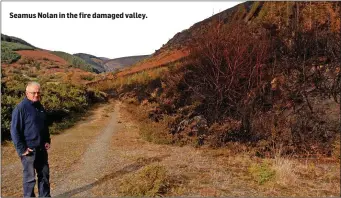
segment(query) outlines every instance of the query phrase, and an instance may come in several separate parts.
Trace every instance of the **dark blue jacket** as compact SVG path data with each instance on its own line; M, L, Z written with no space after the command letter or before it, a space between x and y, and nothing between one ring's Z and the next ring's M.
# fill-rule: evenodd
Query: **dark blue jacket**
M46 112L40 102L33 102L29 100L25 97L22 102L19 103L15 108L12 113L11 132L11 137L12 139L18 154L20 156L24 153L27 148L35 148L40 147L44 148L45 143L50 143L50 138L49 129L48 129Z

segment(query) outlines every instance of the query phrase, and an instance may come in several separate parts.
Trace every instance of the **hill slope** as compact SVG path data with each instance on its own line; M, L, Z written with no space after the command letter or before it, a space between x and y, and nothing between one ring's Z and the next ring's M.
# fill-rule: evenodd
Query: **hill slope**
M124 57L113 59L111 59L103 57L97 57L93 55L82 53L76 53L74 55L82 59L89 64L96 73L109 72L120 70L128 66L130 66L148 57L150 56L148 55L134 56Z
M307 30L314 27L329 28L333 31L336 31L340 29L340 14L338 10L337 2L256 2L245 2L221 12L195 24L189 28L178 33L152 55L144 61L136 64L128 70L121 73L121 75L132 74L146 69L158 67L180 60L189 54L189 48L193 41L206 34L208 30L212 29L212 25L214 25L214 21L219 21L226 25L233 23L244 23L254 27L264 27L268 29L272 28L274 32L279 32L286 33L288 28L298 27Z
M146 131L163 140L171 137L170 141L191 142L201 145L205 142L213 147L235 142L253 144L257 156L274 155L276 152L307 155L316 154L328 156L339 156L340 106L340 73L341 51L340 26L341 4L333 2L247 2L211 17L174 36L169 42L150 57L132 67L117 74L114 78L93 85L104 90L114 90L119 98L137 106L136 112L146 112L144 116L148 117L156 123L163 122L166 129L163 135L159 130ZM150 109L139 110L139 106L145 106Z
M9 42L22 44L28 46L32 48L38 48L21 39L13 36L9 36L1 33L1 41L5 41Z
M139 56L134 56L124 57L113 59L107 60L104 62L104 66L106 69L106 71L112 71L119 70L136 63L150 56L148 55L141 55Z
M106 71L104 65L103 65L105 60L107 60L107 58L100 58L93 55L82 53L76 53L75 56L79 57L84 60L89 64L90 64L92 68L93 68L96 73L101 73Z
M1 41L1 100L1 130L2 140L6 140L10 138L10 125L11 115L14 108L24 96L26 84L30 81L38 81L44 88L42 102L49 113L50 120L53 124L50 129L51 133L59 132L63 128L70 126L76 119L74 114L81 113L94 102L98 96L98 92L86 88L85 84L93 81L100 80L101 76L85 70L84 66L88 64L81 58L62 52L52 52L35 48L21 43L28 43L20 39L15 40L19 42L13 42ZM75 57L81 60L76 61Z

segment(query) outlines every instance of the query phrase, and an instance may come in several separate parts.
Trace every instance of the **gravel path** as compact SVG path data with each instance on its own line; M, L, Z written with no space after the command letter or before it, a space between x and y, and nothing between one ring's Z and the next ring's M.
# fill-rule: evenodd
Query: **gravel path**
M117 120L119 110L119 106L115 104L115 109L110 115L111 119L110 120L100 134L96 137L94 141L88 145L87 149L79 163L70 168L70 172L65 172L65 176L64 180L59 182L55 184L54 190L50 193L55 196L67 197L74 196L92 196L91 192L91 188L96 181L100 178L104 177L107 171L105 171L108 163L107 156L109 153L109 148L112 135L121 127Z

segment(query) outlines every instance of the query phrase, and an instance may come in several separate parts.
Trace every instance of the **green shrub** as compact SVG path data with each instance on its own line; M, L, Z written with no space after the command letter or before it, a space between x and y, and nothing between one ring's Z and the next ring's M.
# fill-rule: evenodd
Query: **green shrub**
M276 173L275 170L271 169L271 167L265 162L264 162L260 164L252 164L249 169L249 172L255 180L256 181L260 184L264 184L264 183L269 181L273 179L274 178Z
M81 119L81 113L71 113L71 114L63 118L62 119L62 120L57 122L53 122L51 126L49 128L50 134L58 134L62 131L73 126L74 126L75 123Z
M1 53L1 63L5 63L10 64L14 62L15 62L20 59L21 56L18 54L12 51L7 50L3 50L2 48Z
M91 75L82 75L79 77L83 80L92 81L95 77Z
M18 54L13 51L22 50L32 50L33 48L19 43L15 43L4 41L2 41L1 44L1 63L5 63L10 64L19 60L21 56Z
M74 111L78 112L84 110L88 105L88 103L86 99L86 92L84 88L74 86L74 85L59 83L61 84L46 84L43 89L43 95L42 102L46 109L52 111L59 109L61 109L67 111Z
M105 95L97 90L93 90L93 97L88 96L90 92L83 87L62 83L46 83L46 79L43 78L38 80L42 86L42 103L47 111L50 124L52 124L51 129L51 133L58 133L67 128L72 126L91 104L95 102L104 101ZM25 78L19 74L15 74L10 78L2 79L2 85L1 118L1 128L2 140L8 139L10 136L10 127L11 115L14 108L24 97L25 89L27 83L30 79Z
M1 103L1 130L2 140L8 139L10 136L10 124L12 112L16 104L17 104L21 101L23 97L16 96L21 94L5 95L2 94ZM16 93L16 91L13 91L13 93Z
M4 48L8 48L8 49L13 51L24 50L33 50L34 48L29 46L18 43L9 42L5 41L3 41L1 42L1 46L2 50Z

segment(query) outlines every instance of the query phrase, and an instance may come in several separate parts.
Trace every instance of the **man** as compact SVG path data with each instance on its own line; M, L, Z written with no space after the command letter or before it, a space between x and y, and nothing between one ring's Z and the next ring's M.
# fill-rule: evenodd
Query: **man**
M34 189L36 181L35 176L35 169L38 177L38 185L39 197L50 197L49 171L48 156L47 151L50 147L50 138L48 126L47 124L46 113L40 102L41 98L41 92L39 83L35 82L29 82L26 88L26 96L15 108L12 113L11 132L11 136L17 152L21 160L23 167L23 183L24 197L35 197Z

